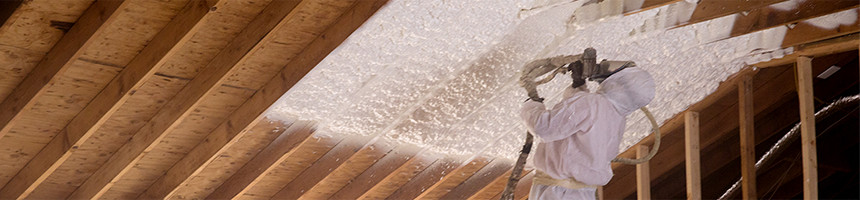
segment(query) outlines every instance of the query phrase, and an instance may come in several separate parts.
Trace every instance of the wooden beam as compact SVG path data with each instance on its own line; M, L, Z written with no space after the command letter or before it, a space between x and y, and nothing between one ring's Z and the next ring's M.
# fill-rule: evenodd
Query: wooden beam
M650 181L651 183L650 173L649 162L644 162L636 165L636 172L637 194L637 199L642 200L647 200L651 199L650 190ZM637 158L645 157L648 153L649 147L645 145L636 145Z
M755 148L754 118L755 116L753 104L753 94L754 90L752 82L752 77L746 76L738 85L739 124L741 168L742 179L743 199L756 199L757 197L756 189Z
M788 47L807 43L845 35L860 31L860 20L856 20L851 24L841 24L838 26L830 29L819 27L809 21L815 19L810 19L797 23L794 27L789 29L783 39L782 47ZM860 12L860 8L856 8L851 11L842 11L845 12ZM830 15L838 15L840 13L834 13ZM828 17L829 15L821 17Z
M801 132L803 179L804 199L818 199L818 184L817 167L816 142L814 96L813 92L812 58L808 57L798 57L796 66L797 74L797 90L799 98L801 121Z
M455 170L460 169L460 163L456 161L445 159L440 159L426 169L422 171L404 185L387 197L389 199L415 199L425 191L431 190L436 186L438 182L442 182L449 174L456 173Z
M505 172L510 171L513 166L513 162L503 159L494 159L494 160L475 173L456 187L452 189L440 199L466 199L477 193L478 191L487 186L496 179L502 176Z
M493 198L493 197L501 194L505 188L512 172L513 172L513 169L510 169L503 174L499 176L492 182L473 195L468 198L469 200L490 199L500 199L498 198ZM533 171L533 169L524 169L518 178L522 179L522 178ZM518 185L520 184L518 181Z
M533 170L526 173L524 173L524 175L520 180L520 182L518 182L517 186L514 191L514 199L526 199L529 195L532 184L533 178L535 174ZM500 199L501 197L501 192L500 192L490 199ZM506 179L510 176L505 176L505 180Z
M437 157L423 153L411 158L405 163L389 174L378 184L363 192L360 197L354 199L383 199L387 198L400 189L406 184L418 175L426 170L432 166L442 166L438 163L448 162L438 159Z
M145 198L161 198L170 196L178 186L186 182L214 159L214 156L236 142L241 135L246 133L245 129L257 123L263 118L262 114L306 74L359 27L382 6L388 1L384 0L377 0L375 1L357 1L352 8L346 11L321 34L315 39L298 55L285 66L281 70L277 75L235 111L201 143L163 175L140 197Z
M804 20L858 7L860 2L853 0L830 0L826 1L794 1L784 2L780 4L796 4L794 9L786 10L776 8L771 6L767 6L750 10L746 15L738 15L733 24L732 30L729 37L734 37L783 25L795 23Z
M312 139L311 135L315 132L314 124L307 122L297 122L292 125L277 138L273 141L228 179L210 194L206 199L230 199L238 197L249 189L265 175L280 163L295 152L296 147Z
M83 54L83 50L89 46L106 31L105 24L113 24L117 19L120 14L114 14L116 10L121 10L130 4L119 1L97 1L85 11L76 24L58 42L36 66L19 84L0 104L0 138L3 138L16 124L20 119L21 114L31 109L36 103L34 100L46 93L49 85L57 81L58 75L66 71L76 59Z
M239 33L236 38L221 51L204 69L201 73L192 80L152 118L149 122L136 132L130 141L125 144L72 194L69 198L98 198L126 173L144 156L146 152L150 151L165 137L167 133L176 128L181 120L191 115L191 108L195 107L201 103L202 98L215 92L224 80L227 73L237 66L236 64L271 30L292 9L288 6L275 8L278 4L273 3L249 23L255 26L250 26Z
M420 151L404 149L400 149L398 148L387 154L381 159L363 172L338 191L329 197L331 199L357 199L377 185L386 178L393 175L397 170L399 168L406 165L410 160L415 159L416 154L420 154Z
M697 23L725 16L746 11L753 9L763 7L775 3L781 2L786 0L700 0L698 3L690 19L686 22L682 22L681 26Z
M847 51L857 49L857 45L860 45L860 33L855 32L855 33L840 36L820 41L816 41L794 46L795 52L778 59L774 59L769 61L753 64L753 66L761 68L774 67L788 64L795 63L798 56L807 56L812 57L833 54Z
M699 112L687 111L685 114L685 135L686 169L686 178L687 198L693 200L701 200L701 188L700 159L699 132Z
M189 40L193 34L187 34L197 27L198 22L208 13L211 6L204 1L191 1L183 9L171 22L166 25L138 55L77 115L73 118L69 124L55 137L29 162L24 166L0 192L0 196L6 197L15 196L22 198L26 197L38 187L57 169L69 159L76 148L93 135L108 119L114 113L128 100L135 90L141 87L146 80L153 76L157 68L183 44Z

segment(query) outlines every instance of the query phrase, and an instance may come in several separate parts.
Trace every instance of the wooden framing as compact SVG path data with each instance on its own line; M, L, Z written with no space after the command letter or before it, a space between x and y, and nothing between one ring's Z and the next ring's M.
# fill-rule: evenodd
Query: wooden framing
M240 196L257 182L264 175L279 163L283 162L284 160L295 152L296 147L312 138L311 135L314 133L313 124L305 122L297 122L291 126L275 140L259 153L216 189L206 198L211 199L230 199Z
M680 26L693 24L713 19L758 8L766 6L775 3L781 2L786 0L755 0L751 1L747 0L700 0L696 5L696 7L690 19Z
M80 17L77 24L81 24L80 26L76 26L70 30L64 36L46 56L20 84L22 86L15 88L7 98L0 103L0 138L6 135L16 123L19 115L33 107L35 103L34 99L44 94L48 90L46 86L56 81L56 75L66 71L73 61L80 57L84 50L94 42L94 38L98 38L105 31L104 24L109 24L115 22L118 15L114 15L115 11L122 10L123 5L127 6L129 4L118 1L101 1L94 4Z
M187 181L214 159L216 155L227 147L235 143L237 136L246 133L245 129L260 121L262 113L297 82L326 56L339 45L355 30L360 26L383 5L388 1L357 1L325 30L320 36L315 39L299 54L292 61L282 68L280 72L232 114L214 131L209 135L207 140L196 147L150 187L141 197L146 198L159 198L171 196L177 187ZM281 31L282 22L276 29ZM192 171L187 169L197 169Z
M495 159L475 173L456 187L452 189L440 199L467 199L480 191L483 187L488 185L496 179L499 178L504 178L505 172L510 172L513 166L512 162L502 159Z
M744 76L738 85L738 93L739 121L741 168L742 179L743 199L756 199L757 197L756 187L755 148L755 133L754 120L755 114L753 106L753 94L754 90L751 76Z
M410 161L414 161L416 159L423 159L415 157L423 152L423 150L414 150L396 149L387 154L381 159L375 163L365 171L335 193L330 196L331 199L357 199L376 186L389 176L396 174L397 169L403 166L407 166Z
M190 109L199 105L202 97L211 95L224 80L224 75L231 71L241 59L245 57L245 53L235 53L239 52L248 52L258 43L259 39L268 33L291 9L284 10L270 9L270 12L282 13L282 15L262 14L250 23L257 25L244 30L224 49L231 49L220 52L209 65L170 101L144 126L135 134L133 138L118 151L124 153L115 155L88 179L72 194L69 198L97 198L104 194L112 185L111 183L117 181L133 167L135 163L141 160L145 152L151 151L165 136L165 134L176 128L182 118L186 118L191 114Z
M700 159L699 130L699 112L687 111L685 114L685 133L686 177L687 198L693 200L701 200L701 182Z
M816 143L814 98L813 89L812 62L812 58L802 56L797 59L796 71L797 69L797 90L799 98L801 122L801 132L803 179L803 195L804 199L818 199L818 185Z
M393 199L414 199L420 195L425 191L429 191L437 186L437 179L440 184L449 174L453 174L455 170L459 169L461 164L456 161L444 159L440 159L412 178L386 198ZM476 160L471 162L477 162Z
M860 2L852 0L835 0L831 1L806 1L800 2L795 5L795 9L787 10L781 10L773 7L767 6L750 10L747 15L739 15L733 24L732 30L729 37L734 37L770 28L799 22L800 20L813 18L832 13L857 7ZM790 4L795 2L786 2Z
M650 188L650 184L651 180L649 162L644 162L636 165L636 175L637 195L637 199L642 200L651 200ZM645 145L637 145L636 150L637 158L645 157L648 153L649 147Z
M208 12L211 6L202 1L193 1L188 3L181 13L153 38L156 43L147 45L138 56L130 62L126 68L117 75L93 101L84 108L57 137L53 138L44 149L37 154L12 180L3 190L4 195L16 195L20 198L25 197L39 186L72 155L73 149L83 144L98 129L107 121L108 117L118 110L130 97L136 89L140 88L146 80L153 76L157 67L183 43L188 41L192 37L189 33Z

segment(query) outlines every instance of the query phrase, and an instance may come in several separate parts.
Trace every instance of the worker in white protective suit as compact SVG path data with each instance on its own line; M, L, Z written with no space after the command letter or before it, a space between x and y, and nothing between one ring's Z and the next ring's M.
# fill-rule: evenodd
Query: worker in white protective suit
M536 172L529 199L596 199L596 188L607 184L613 175L610 165L611 160L618 155L627 116L636 110L650 103L655 94L655 84L650 74L638 67L629 67L613 73L602 82L596 92L590 93L582 80L574 80L574 84L564 91L563 99L549 111L540 100L529 100L524 103L521 110L521 116L530 132L538 139L533 161Z

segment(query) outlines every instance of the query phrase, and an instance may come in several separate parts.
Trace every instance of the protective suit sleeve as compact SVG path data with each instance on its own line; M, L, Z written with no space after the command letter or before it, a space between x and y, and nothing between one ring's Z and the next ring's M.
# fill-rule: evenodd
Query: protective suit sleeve
M546 142L550 142L563 139L577 133L585 130L590 126L589 119L591 114L588 108L588 101L593 99L589 97L585 97L570 101L563 101L561 106L557 106L552 110L547 110L542 102L529 101L524 103L520 114L530 132L540 139Z

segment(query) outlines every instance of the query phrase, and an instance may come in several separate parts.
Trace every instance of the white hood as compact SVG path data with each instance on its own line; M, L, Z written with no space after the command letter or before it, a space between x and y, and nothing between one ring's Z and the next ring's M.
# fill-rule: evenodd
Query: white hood
M650 103L655 95L655 84L651 75L647 72L638 67L627 68L614 74L603 81L600 86L597 92L602 94L611 102L618 112L624 116L628 115L634 111Z

